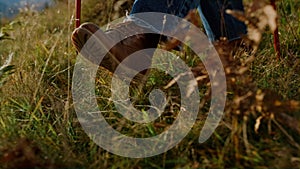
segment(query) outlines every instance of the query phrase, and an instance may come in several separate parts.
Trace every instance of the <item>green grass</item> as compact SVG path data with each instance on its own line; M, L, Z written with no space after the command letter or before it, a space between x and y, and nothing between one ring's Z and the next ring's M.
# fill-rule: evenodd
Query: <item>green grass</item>
M260 50L258 54L257 58L253 66L253 74L258 84L262 88L266 88L271 89L276 91L286 99L293 99L300 100L299 90L300 86L299 79L299 71L300 45L299 38L300 40L299 19L299 12L294 11L300 6L299 1L285 1L277 4L279 15L279 28L281 47L281 54L283 58L280 62L275 59L273 44L273 36L269 33L265 34L264 38L260 46Z
M5 70L5 76L0 76L0 168L19 168L27 163L32 162L36 168L165 168L289 168L300 168L300 154L294 143L300 142L299 135L287 126L280 124L294 140L294 142L277 126L271 121L272 132L269 134L268 125L270 120L267 115L262 121L258 133L254 132L254 126L258 117L265 113L259 112L253 114L242 111L247 109L240 109L242 114L236 115L233 107L228 107L224 120L209 140L202 144L198 143L199 134L210 103L206 103L199 113L199 119L184 140L172 149L161 155L140 159L135 159L117 156L110 153L96 145L84 132L76 116L73 105L71 93L71 83L73 70L76 59L76 53L70 42L70 37L74 26L71 20L74 4L68 5L62 0L57 6L40 13L28 12L20 14L11 25L5 25L9 38L0 41L0 66L4 64L10 54L13 53L12 66ZM277 62L272 43L272 34L267 31L251 65L250 74L258 88L276 91L283 101L293 100L300 101L300 68L299 41L300 37L299 18L299 1L288 0L278 2L282 59ZM119 131L130 136L147 137L160 133L172 124L178 113L180 96L176 85L164 90L171 102L167 107L167 112L154 122L144 125L130 122L116 113L113 103L109 100L110 75L107 71L100 69L96 80L99 108L104 111L109 123ZM120 7L121 11L114 11L114 0L103 4L90 0L83 3L83 21L91 21L103 25L114 19L117 15L121 16L130 8L132 1L126 3ZM142 94L147 94L137 96L138 91L132 90L132 98L138 98L137 106L148 102L147 95L154 88L162 88L172 79L159 71L153 71ZM192 52L187 49L182 52L174 52L186 60L190 66L197 65L198 61L194 59ZM245 139L243 135L243 127L247 128L246 132L250 146L250 152L246 152ZM242 86L237 83L235 88L245 91L252 90L250 86ZM299 110L288 114L299 122ZM201 97L205 95L207 87L199 84ZM229 99L228 105L232 105L231 101L239 94L233 92ZM252 105L251 101L244 101L245 105ZM87 15L94 12L97 17ZM241 52L241 58L246 56ZM160 127L155 126L159 123ZM240 84L244 84L241 80ZM147 109L143 107L139 109Z

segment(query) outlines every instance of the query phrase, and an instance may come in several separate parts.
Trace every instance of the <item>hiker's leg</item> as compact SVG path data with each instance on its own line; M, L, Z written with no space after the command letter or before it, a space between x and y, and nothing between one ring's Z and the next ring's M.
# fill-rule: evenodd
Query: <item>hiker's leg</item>
M211 42L220 39L220 37L226 37L230 41L241 38L241 36L247 33L246 26L243 22L237 20L237 19L230 15L225 12L228 9L243 11L243 7L242 0L200 0L200 5L198 9L201 19L207 34Z
M182 18L186 16L191 9L196 9L199 5L200 0L135 0L134 5L133 3L132 12L131 10L130 14L145 12L159 12L163 13L172 14L174 15Z
M199 4L200 0L135 0L131 11L129 17L130 20L134 21L139 25L145 27L153 27L157 29L158 30L160 30L162 21L164 20L163 15L161 15L161 18L151 18L151 15L147 16L147 18L139 18L134 15L138 13L149 12L156 12L169 14L174 15L178 17L183 18L187 15L190 10L195 9L199 6ZM167 22L164 26L165 31L166 30L171 30L175 28L178 23L174 16L169 19L167 18ZM157 21L157 25L151 25L147 24L147 20L149 20L153 21L153 20Z
M247 33L246 26L244 23L239 21L230 15L226 14L226 9L230 9L244 11L243 7L242 0L180 0L135 0L132 10L130 14L133 14L143 12L159 12L171 14L175 15L182 18L186 16L190 10L194 9L198 7L199 13L206 32L211 42L217 40L221 37L227 37L230 41L233 40L238 39L243 35ZM176 23L174 20L170 25L169 23L170 29L176 25ZM138 23L142 26L145 26L146 23ZM162 20L164 18L155 18L158 20Z

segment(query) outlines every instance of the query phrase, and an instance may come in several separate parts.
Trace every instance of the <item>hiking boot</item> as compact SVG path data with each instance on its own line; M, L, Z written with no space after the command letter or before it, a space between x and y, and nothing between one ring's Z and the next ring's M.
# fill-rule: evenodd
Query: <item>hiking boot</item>
M141 67L150 67L154 50L142 50L145 49L152 48L156 48L158 44L160 38L160 34L150 33L143 33L150 31L143 27L137 26L132 20L127 22L121 23L110 29L105 31L103 31L96 25L92 23L86 23L82 24L79 28L75 29L72 35L72 43L76 48L78 52L86 58L93 63L101 66L114 73L116 69L120 64L120 63L126 59L126 62L122 63L129 70L134 70L138 72L138 75L146 75L149 70L144 70L140 72ZM130 58L126 58L130 55L139 51L138 57Z

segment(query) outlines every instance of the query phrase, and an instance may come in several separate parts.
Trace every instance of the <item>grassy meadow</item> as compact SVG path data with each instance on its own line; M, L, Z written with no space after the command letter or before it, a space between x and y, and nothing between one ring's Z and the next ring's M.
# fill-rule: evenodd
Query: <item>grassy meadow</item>
M0 168L61 168L80 169L129 168L140 169L154 168L158 169L169 168L184 168L188 169L201 168L300 168L300 28L299 24L300 18L300 0L277 1L281 52L281 58L277 60L273 45L273 38L272 33L267 27L262 34L262 38L257 51L253 53L240 49L233 55L230 51L220 55L226 61L227 75L228 96L223 119L219 126L210 139L202 144L198 143L199 132L209 109L209 82L207 78L199 81L198 87L201 97L205 99L200 106L200 111L196 122L189 134L174 148L160 155L147 158L128 158L115 155L101 148L91 140L83 130L78 120L74 109L71 90L73 71L77 55L70 39L74 26L74 1L57 0L56 5L41 12L25 9L12 21L7 21L1 25L0 40ZM131 122L119 116L110 100L110 90L111 74L106 70L99 68L95 82L98 105L109 123L117 130L126 135L141 137L149 137L160 133L169 127L176 118L180 107L180 94L176 85L164 89L168 96L169 103L167 107L167 111L158 121L141 125ZM124 15L129 11L133 1L111 0L105 1L87 0L82 2L82 22L93 22L99 25L104 25ZM154 70L142 91L131 89L132 97L139 101L135 105L144 105L148 103L147 98L150 90L166 86L173 79L163 73ZM189 66L199 68L204 76L203 66L192 51L184 46L182 51L171 51L186 61ZM251 4L248 0L246 6Z

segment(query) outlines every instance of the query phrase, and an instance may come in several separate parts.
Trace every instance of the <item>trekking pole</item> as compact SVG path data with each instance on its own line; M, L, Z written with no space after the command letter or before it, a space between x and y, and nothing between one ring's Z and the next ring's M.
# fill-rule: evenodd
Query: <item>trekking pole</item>
M75 0L76 15L75 18L75 26L77 29L80 25L81 11L81 0Z
M280 55L280 45L279 36L278 29L278 25L277 23L276 28L273 33L274 39L274 47L276 54L277 60L279 60L281 56ZM276 5L275 0L270 0L270 2L276 12Z

